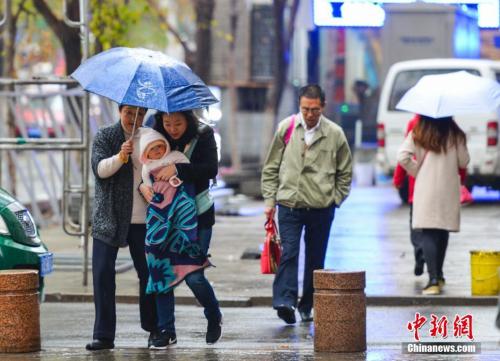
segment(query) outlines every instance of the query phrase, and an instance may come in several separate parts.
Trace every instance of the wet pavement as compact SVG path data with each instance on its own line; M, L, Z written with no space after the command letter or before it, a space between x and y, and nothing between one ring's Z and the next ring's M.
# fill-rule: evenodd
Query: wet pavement
M285 326L270 307L272 275L260 275L259 259L241 259L241 255L256 253L264 238L263 202L239 199L231 205L232 213L245 214L241 216L218 215L211 247L212 261L217 266L206 272L221 302L225 316L224 336L218 344L209 347L204 341L206 322L189 289L184 284L176 289L177 347L167 351L154 352L146 349L147 334L139 328L138 309L137 303L138 281L126 249L120 251L118 264L121 271L117 276L118 314L116 350L90 353L83 348L91 337L94 315L91 285L82 286L81 260L82 252L77 239L67 236L58 228L42 229L42 237L56 257L55 272L46 279L47 302L41 305L42 352L13 355L0 354L0 360L151 360L196 361L257 360L261 361L316 360L500 360L500 332L493 325L496 309L496 296L471 296L470 261L469 251L476 249L500 249L499 202L483 201L462 209L462 233L451 235L444 271L447 282L443 296L423 298L419 293L427 278L413 276L413 259L408 230L408 207L402 206L395 191L389 186L368 188L355 188L345 204L337 211L326 259L326 268L365 270L367 285L367 352L345 354L315 353L313 347L313 324ZM450 324L455 315L473 315L474 341L481 343L481 355L408 355L402 353L402 342L411 342L414 338L405 326L415 318L415 311L429 318L431 314L448 317ZM422 341L452 342L462 341L450 335L445 339L428 336L429 329L424 327Z
M470 251L475 249L500 250L500 203L485 199L462 209L462 231L451 235L444 267L446 285L442 297L421 297L420 292L427 280L426 276L417 277L413 275L413 255L409 237L409 208L401 203L395 190L389 186L353 188L352 194L336 213L328 249L325 268L366 270L366 293L371 304L409 304L414 303L479 304L496 304L496 297L471 297ZM241 259L243 253L257 253L264 238L263 201L237 200L229 207L245 216L217 216L211 248L212 260L216 267L208 270L207 275L219 297L225 305L241 305L245 306L270 304L271 288L273 276L260 274L259 260ZM82 286L81 260L82 252L77 239L66 235L57 226L41 230L44 241L55 255L56 269L46 280L47 300L90 300L92 295L91 276L89 272L89 286ZM128 271L117 274L117 294L122 296L121 301L132 302L136 299L138 283L134 268L128 267ZM184 284L176 289L177 302L194 304L192 293ZM119 252L120 267L126 270L130 263L127 248ZM474 193L479 199L482 195L475 188Z
M206 345L204 340L206 324L201 307L181 306L176 307L177 347L166 351L150 351L146 349L147 334L140 329L137 305L119 304L117 310L118 319L117 328L116 349L112 351L89 352L84 349L85 343L89 341L92 333L93 307L90 303L44 303L41 308L42 352L14 355L0 354L0 360L141 360L212 361L240 360L245 361L334 360L494 360L500 359L500 332L492 326L495 307L369 307L367 311L367 352L345 354L315 353L313 346L314 324L299 323L293 326L286 326L270 307L223 308L224 316L223 336L216 345ZM402 355L401 342L413 342L413 334L406 329L406 324L413 319L417 311L428 318L432 312L440 317L445 315L451 319L457 314L462 316L470 313L473 317L473 341L481 343L481 354L456 356L432 355ZM448 342L467 341L462 338L453 337L451 328L447 338L429 336L429 327L425 326L420 331L422 341Z

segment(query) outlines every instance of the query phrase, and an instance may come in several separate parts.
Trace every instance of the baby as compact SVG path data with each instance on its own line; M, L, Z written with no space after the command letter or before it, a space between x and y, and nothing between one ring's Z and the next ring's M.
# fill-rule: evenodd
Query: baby
M182 153L178 151L170 151L170 146L164 136L155 130L150 128L143 128L140 141L140 160L143 165L142 170L142 179L144 184L153 188L154 195L151 203L162 210L171 203L177 187L183 183L177 176L173 176L167 181L155 181L154 177L161 168L174 163L189 163L188 158Z

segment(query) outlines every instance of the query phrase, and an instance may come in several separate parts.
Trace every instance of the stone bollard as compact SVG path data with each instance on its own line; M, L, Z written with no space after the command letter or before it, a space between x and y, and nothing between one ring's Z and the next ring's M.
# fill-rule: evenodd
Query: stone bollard
M40 315L38 293L38 272L34 270L4 270L0 272L0 353L28 352L39 351L41 348L40 329Z
M364 291L365 285L365 271L359 271L350 272L330 270L314 270L314 351L341 352L362 352L366 350L366 299Z

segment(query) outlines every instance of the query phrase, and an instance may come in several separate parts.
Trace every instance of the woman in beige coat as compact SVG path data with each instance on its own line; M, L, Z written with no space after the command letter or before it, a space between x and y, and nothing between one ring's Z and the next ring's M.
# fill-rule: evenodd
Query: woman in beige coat
M439 294L444 283L443 270L443 265L450 232L458 232L460 225L460 179L458 173L458 168L465 168L469 161L469 154L467 148L465 135L451 117L435 119L421 115L421 120L405 140L398 153L398 161L405 170L415 178L412 228L422 232L422 243L425 262L429 273L429 284L423 289L423 294Z

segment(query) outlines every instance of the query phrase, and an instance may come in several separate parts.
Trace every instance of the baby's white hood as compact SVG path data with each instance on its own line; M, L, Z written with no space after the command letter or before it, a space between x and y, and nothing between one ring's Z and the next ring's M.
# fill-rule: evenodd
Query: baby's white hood
M168 142L162 134L155 130L151 128L142 128L140 142L140 160L142 164L146 164L152 161L152 160L147 159L147 152L149 149L151 144L155 142L160 141L164 142L166 146L166 151L162 158L166 157L170 152L170 147Z

